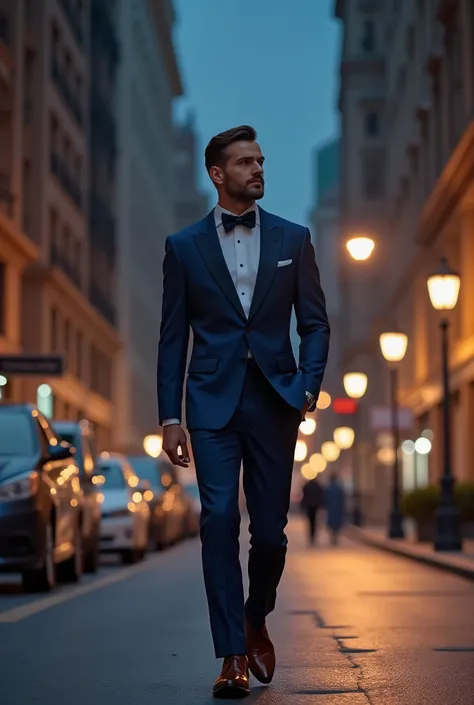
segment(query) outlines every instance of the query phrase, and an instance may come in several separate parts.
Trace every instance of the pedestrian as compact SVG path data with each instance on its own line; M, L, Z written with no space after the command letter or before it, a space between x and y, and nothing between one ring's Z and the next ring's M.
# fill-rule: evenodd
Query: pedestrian
M345 518L345 493L342 485L338 479L336 473L332 472L330 476L329 483L325 492L325 504L327 512L327 524L331 537L331 544L337 545L340 532L344 524Z
M163 447L173 463L185 467L190 462L187 436L181 424L182 391L187 357L189 330L194 332L186 386L186 422L190 436L202 503L201 530L203 568L215 655L225 661L213 688L214 695L225 699L249 694L249 669L263 684L272 681L276 655L266 627L266 617L275 607L277 589L284 567L287 544L285 533L298 428L306 413L314 410L328 356L329 328L317 264L308 229L269 213L255 204L264 194L264 159L253 127L241 126L212 137L205 151L205 165L218 194L218 205L201 221L167 238L163 268L164 280L162 317L158 362L158 396L160 423L163 427ZM240 517L238 499L241 462L243 466L243 483L250 520L249 595L245 603L239 555ZM298 366L293 355L289 334L291 313L294 306L301 340Z
M315 478L307 481L303 486L302 493L301 507L306 515L308 522L308 536L310 547L315 544L317 525L317 513L322 504L323 496L323 491L321 485L318 480Z

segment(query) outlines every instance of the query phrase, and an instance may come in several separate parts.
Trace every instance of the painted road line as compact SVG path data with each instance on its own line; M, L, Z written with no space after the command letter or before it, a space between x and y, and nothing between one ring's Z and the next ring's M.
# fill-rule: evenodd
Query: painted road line
M128 567L110 575L105 576L87 584L81 585L70 589L66 589L62 592L32 601L20 606L0 613L0 623L16 623L33 615L71 600L104 588L132 577L139 573L155 568L158 561L156 557L134 566Z

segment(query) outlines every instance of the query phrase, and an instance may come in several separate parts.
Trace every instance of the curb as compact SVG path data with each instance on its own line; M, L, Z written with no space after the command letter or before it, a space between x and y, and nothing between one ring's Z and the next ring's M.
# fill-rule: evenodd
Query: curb
M345 533L347 537L381 550L422 563L430 567L450 572L467 579L474 581L474 560L472 567L453 564L449 560L445 560L440 556L425 555L410 551L407 546L390 539L382 540L372 537L363 529L353 526L346 528Z

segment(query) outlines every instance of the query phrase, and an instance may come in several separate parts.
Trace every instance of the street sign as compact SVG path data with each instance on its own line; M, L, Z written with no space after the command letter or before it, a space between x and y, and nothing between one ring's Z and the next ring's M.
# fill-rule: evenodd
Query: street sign
M65 359L63 355L14 355L6 356L0 355L0 373L4 375L43 376L49 377L56 376L62 376L65 368Z
M353 399L349 398L337 398L333 400L332 405L334 412L338 414L345 414L350 415L356 413L358 406L357 401Z
M390 431L392 424L391 406L373 406L370 411L370 422L372 430L380 432L383 431ZM398 425L401 430L412 430L414 421L412 410L401 406L398 410Z

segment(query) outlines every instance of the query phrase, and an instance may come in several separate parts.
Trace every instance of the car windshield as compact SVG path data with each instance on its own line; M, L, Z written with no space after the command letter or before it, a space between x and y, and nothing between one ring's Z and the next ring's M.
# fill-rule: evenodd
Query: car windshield
M31 456L35 454L36 450L36 440L33 421L29 413L23 409L17 409L0 406L0 456Z
M110 490L123 489L126 487L124 475L121 466L115 463L100 463L99 474L105 479L101 486L105 490Z
M135 457L129 457L128 459L134 470L140 479L148 480L153 488L160 488L161 486L159 470L157 462L153 458L146 456L137 456Z

